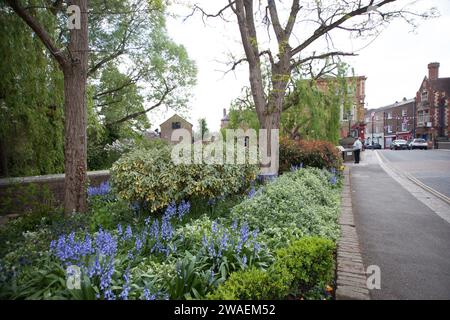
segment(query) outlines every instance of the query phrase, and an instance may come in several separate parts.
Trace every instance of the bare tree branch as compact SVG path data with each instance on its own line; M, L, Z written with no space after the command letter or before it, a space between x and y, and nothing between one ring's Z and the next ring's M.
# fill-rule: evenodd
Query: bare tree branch
M309 57L295 61L296 62L291 63L290 69L292 70L297 67L307 62L314 60L325 59L329 57L338 56L356 56L356 54L352 53L339 52L335 51L336 52L330 52L319 55L313 55Z
M106 126L110 126L119 124L136 118L147 113L160 106L163 104L166 98L172 91L176 89L176 87L169 88L166 84L166 89L165 91L157 103L148 108L145 109L141 111L130 114L120 119L106 124Z
M344 15L339 19L332 23L328 25L323 25L317 29L312 36L311 36L301 44L295 48L291 50L291 57L297 54L306 48L316 40L323 36L323 35L340 26L348 20L353 17L363 14L369 10L373 6L370 4L361 8L361 2L359 2L358 9L352 11ZM376 5L379 8L385 5L397 1L395 0L385 0ZM373 1L370 2L373 4Z

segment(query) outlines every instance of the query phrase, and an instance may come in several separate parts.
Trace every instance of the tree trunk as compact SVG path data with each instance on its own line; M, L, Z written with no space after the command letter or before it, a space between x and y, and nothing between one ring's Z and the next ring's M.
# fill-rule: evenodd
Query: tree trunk
M87 140L86 135L87 117L86 94L86 86L88 63L88 35L87 12L87 0L75 0L71 3L79 6L81 13L81 29L70 29L70 39L68 49L70 53L70 57L67 65L63 68L64 76L65 110L65 166L64 203L66 215L76 212L82 213L86 211L87 207L86 191L87 183Z

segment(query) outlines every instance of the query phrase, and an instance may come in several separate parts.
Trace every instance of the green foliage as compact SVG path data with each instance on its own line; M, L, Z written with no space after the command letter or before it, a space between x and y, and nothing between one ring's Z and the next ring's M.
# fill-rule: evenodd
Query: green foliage
M248 186L249 182L255 179L257 170L256 166L224 165L181 164L175 165L171 160L171 148L167 146L150 152L146 150L137 150L125 155L113 165L111 172L111 182L120 197L127 201L137 202L147 206L152 211L165 207L173 201L177 202L194 197L209 199L224 195L234 194Z
M253 268L248 270L232 273L227 281L223 284L219 286L217 290L207 296L208 299L215 300L263 300L274 299L274 297L278 295L279 292L287 289L280 287L282 288L277 287L269 273L263 270Z
M306 141L304 140L296 141L283 138L280 139L279 160L280 165L279 170L281 172L285 172L290 170L292 166L299 166L302 164L307 167L313 167L327 169L334 169L338 170L342 164L342 158L337 148L331 143L324 141Z
M28 26L15 14L5 9L6 5L3 1L0 6L0 71L2 78L0 88L0 176L20 176L62 172L64 164L63 145L63 77L56 64L46 52L45 48L37 37L33 34ZM47 30L54 30L55 22L50 12L37 11L32 13L41 21Z
M331 174L327 171L314 168L298 170L294 172L285 174L256 193L253 198L245 200L233 208L231 212L231 218L247 221L250 225L260 230L262 236L269 247L276 248L284 245L290 241L307 236L317 236L333 240L337 239L339 235L338 217L340 212L340 188L330 183Z
M19 183L15 183L10 186L2 190L2 196L0 200L0 215L13 214L25 214L32 213L36 216L52 212L57 205L56 201L54 199L53 195L47 186L38 185L33 183L22 185Z
M303 238L292 243L287 247L277 251L275 263L266 271L256 268L232 273L229 278L212 293L208 295L208 299L219 300L264 300L281 299L286 298L288 294L292 294L296 296L302 296L308 293L313 288L318 286L323 288L333 279L334 265L334 254L335 246L332 241L319 238Z
M283 280L288 282L288 286L294 295L305 293L320 284L323 288L327 284L331 282L334 276L334 260L335 244L331 241L326 239L305 237L290 244L288 247L279 249L276 253L276 261L272 267L273 272L278 275L282 275Z

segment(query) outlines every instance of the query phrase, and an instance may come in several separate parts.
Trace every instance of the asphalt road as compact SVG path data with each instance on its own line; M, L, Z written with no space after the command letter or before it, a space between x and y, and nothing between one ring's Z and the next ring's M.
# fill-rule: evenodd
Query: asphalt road
M396 169L410 174L425 184L448 197L450 197L450 151L444 150L400 150L396 151L390 150L379 151L390 164Z
M378 163L375 156L366 151L361 165L352 165L351 170L352 198L356 225L361 245L365 266L376 265L381 268L381 290L370 290L372 299L450 299L450 224L438 216L435 212L418 200L385 172ZM404 163L408 160L421 157L429 159L430 155L411 153L401 151L387 155L394 162ZM445 159L448 155L437 153L432 155L438 162L440 158Z

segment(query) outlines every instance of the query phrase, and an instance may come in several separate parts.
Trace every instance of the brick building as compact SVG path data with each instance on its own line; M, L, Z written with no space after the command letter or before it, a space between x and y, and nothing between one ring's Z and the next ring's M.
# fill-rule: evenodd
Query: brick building
M171 143L173 143L171 140L172 135L173 131L177 130L178 129L185 129L189 131L192 138L192 131L193 125L189 122L187 121L183 118L176 114L175 114L160 125L161 131L160 130L160 135L161 139L163 139Z
M351 110L345 111L343 107L341 107L340 118L341 125L340 130L341 139L349 136L356 137L358 136L364 139L365 127L364 117L365 113L365 84L368 77L362 76L355 76L353 77L346 77L347 85L352 102ZM317 84L320 89L326 90L330 82L336 80L333 78L322 78L317 80ZM350 134L349 131L349 126L350 128Z
M450 78L439 78L439 63L430 63L428 66L428 77L425 76L416 95L417 107L417 127L415 136L423 138L429 141L444 140L448 140L450 133L449 127L450 119L449 105L450 97Z
M408 99L404 98L401 102L396 102L393 104L378 109L366 110L365 114L366 132L366 143L372 144L372 136L374 143L379 143L384 148L389 148L393 140L400 139L408 140L414 138L415 124L415 99Z

